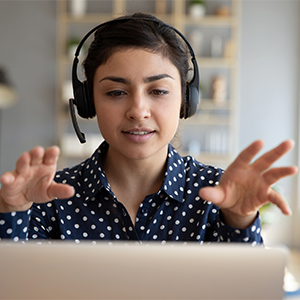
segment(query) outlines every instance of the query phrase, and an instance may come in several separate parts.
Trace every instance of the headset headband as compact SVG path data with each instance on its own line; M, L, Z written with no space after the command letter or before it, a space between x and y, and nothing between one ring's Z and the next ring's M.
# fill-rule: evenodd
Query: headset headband
M183 118L188 118L194 115L196 112L199 99L199 85L200 79L197 61L192 47L188 41L185 37L180 31L173 27L159 20L149 18L139 17L125 17L111 20L100 24L90 30L82 39L78 45L75 53L75 57L73 61L72 70L72 83L73 87L74 99L70 99L69 102L71 116L74 129L81 143L83 143L86 141L84 133L80 131L77 120L75 114L74 105L77 105L78 114L82 116L79 111L80 103L79 104L80 99L78 99L77 94L80 94L80 98L83 97L84 103L90 101L88 98L88 91L86 86L86 82L82 82L78 79L77 72L77 68L79 61L78 57L81 49L86 40L96 31L103 26L115 23L121 22L125 22L133 20L139 20L151 22L156 24L165 26L172 29L176 33L180 36L187 46L189 50L191 56L191 60L193 65L193 77L191 81L187 83L188 87L186 93L186 100L189 102L187 106L186 110L188 111L184 112ZM83 116L85 118L90 118L96 112L91 113L88 108L88 113L84 113Z

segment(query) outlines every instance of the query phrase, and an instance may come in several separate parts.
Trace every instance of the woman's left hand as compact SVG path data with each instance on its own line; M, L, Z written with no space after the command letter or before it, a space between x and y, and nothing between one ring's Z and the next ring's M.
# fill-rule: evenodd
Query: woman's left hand
M227 225L237 228L247 228L252 224L256 217L258 209L269 202L273 203L278 206L283 213L287 215L291 215L291 210L281 195L271 188L274 183L284 177L296 174L298 172L298 168L294 166L290 167L278 167L270 168L274 162L275 162L286 153L293 148L294 142L290 140L284 142L275 148L265 154L252 163L251 162L254 157L263 147L263 142L258 140L242 151L236 159L228 168L221 179L219 185L212 187L204 187L199 192L200 197L215 204L220 207L225 221Z

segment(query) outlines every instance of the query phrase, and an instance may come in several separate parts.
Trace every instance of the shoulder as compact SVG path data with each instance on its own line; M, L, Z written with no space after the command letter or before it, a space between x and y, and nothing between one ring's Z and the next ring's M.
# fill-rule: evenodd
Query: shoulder
M103 142L95 151L91 156L82 162L72 167L68 167L56 172L54 180L59 183L68 183L86 181L90 180L95 179L99 180L99 176L103 176L102 159L102 154L107 151L108 146L106 142ZM95 177L97 173L97 179Z
M196 160L193 156L187 156L182 159L185 161L186 169L186 177L191 179L194 178L200 179L201 181L206 182L210 185L214 185L217 184L224 172L225 171L221 168L211 165L204 164Z
M206 186L213 186L218 185L222 175L223 175L224 171L222 168L216 167L212 165L203 164L190 155L186 156L181 156L177 150L170 145L169 148L168 159L165 182L165 190L167 190L175 197L178 193L178 198L183 197L185 192L188 192L189 196L195 192L195 195L198 194L199 189ZM169 191L170 190L169 186L172 187L172 191Z
M173 154L173 161L181 162L185 174L186 182L198 182L199 186L210 185L217 185L220 179L224 172L222 168L207 164L203 164L190 155L185 156L181 156L175 149L171 147L168 152Z

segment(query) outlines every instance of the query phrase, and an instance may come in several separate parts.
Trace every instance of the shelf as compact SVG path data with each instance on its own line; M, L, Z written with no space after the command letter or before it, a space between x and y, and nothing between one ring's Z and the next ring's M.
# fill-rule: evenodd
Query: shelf
M186 16L185 18L185 22L186 26L200 26L219 27L229 27L237 25L237 19L234 17L230 16L226 17L212 16L206 16L198 19L194 19L196 18L190 16Z
M199 109L202 110L217 111L222 110L229 111L234 109L232 105L232 100L230 99L222 103L215 103L213 99L202 99L200 100Z
M183 120L180 121L180 125L187 126L201 126L205 125L216 126L230 126L231 122L230 117L226 116L217 116L213 114L207 113L199 113L189 119Z
M62 18L62 22L67 23L65 24L70 23L70 24L74 23L78 24L83 23L81 24L87 23L85 24L91 23L95 23L100 24L111 19L116 16L112 13L113 14L102 14L98 13L96 14L87 14L83 16L74 16L70 14L65 16Z
M220 58L202 57L198 57L197 60L199 67L200 68L235 68L237 65L237 63L235 59L233 58Z
M229 16L230 17L207 16L199 19L186 15L184 21L186 26L201 26L218 27L235 26L237 22L236 18ZM82 16L75 16L71 14L68 14L62 17L62 22L67 23L101 23L115 17L119 15L113 13L109 14L97 13L90 13ZM163 20L168 23L172 23L172 15L156 15L158 18Z
M187 14L187 0L156 0L154 4L155 16L178 29L184 34L188 35L193 30L199 30L202 34L203 47L197 47L201 50L195 52L206 56L197 56L197 60L200 70L201 83L204 87L204 97L211 97L212 84L214 76L220 75L226 77L226 100L222 103L215 103L213 99L205 98L201 99L198 112L194 117L186 120L180 120L179 127L179 136L181 129L184 136L180 136L180 141L185 143L184 148L177 147L182 156L187 154L181 149L188 150L187 145L196 138L202 147L200 153L189 153L201 162L225 167L231 160L237 144L237 135L235 123L238 99L236 99L237 93L239 39L240 15L240 1L232 0L226 1L226 5L230 6L231 15L222 17L215 15L212 6L207 10L209 14L197 19ZM90 121L78 117L80 128L87 134L87 141L86 145L80 145L75 134L72 130L70 115L68 109L67 100L72 89L66 85L70 82L73 56L68 54L67 40L73 36L81 38L86 30L114 18L131 12L126 11L126 0L112 0L105 2L110 5L103 7L100 0L96 11L90 6L84 16L73 16L67 0L57 0L58 14L57 39L58 43L57 110L57 140L62 146L62 160L67 160L73 158L86 158L101 141L98 134L90 135L93 129L89 125L97 126L97 120ZM223 42L222 46L223 50L217 53L226 53L221 57L210 57L212 37L219 34ZM217 149L220 150L219 140L214 138L220 134L224 140L222 151L213 151ZM224 5L223 0L214 0L213 6ZM78 68L78 75L80 79L84 77L80 68ZM210 136L217 147L210 147ZM155 0L147 0L144 7L149 7L149 3ZM168 14L161 14L165 10ZM83 56L79 60L82 62ZM64 161L64 165L69 164Z

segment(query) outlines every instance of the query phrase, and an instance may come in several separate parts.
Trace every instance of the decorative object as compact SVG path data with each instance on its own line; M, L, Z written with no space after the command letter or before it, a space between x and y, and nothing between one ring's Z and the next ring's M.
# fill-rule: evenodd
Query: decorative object
M201 31L202 30L197 29L193 29L190 33L189 35L189 39L194 51L197 56L201 56L201 55L203 51L203 35Z
M70 7L72 15L78 17L83 16L86 12L87 1L85 0L70 0Z
M191 0L189 3L189 15L194 18L197 19L201 18L206 14L206 10L205 1L201 0Z
M224 58L231 58L235 57L236 53L235 55L235 45L233 40L231 39L227 40L224 46Z
M219 104L223 103L226 99L227 90L227 86L226 79L222 76L218 75L213 79L212 88L212 98L214 102L214 103Z
M216 15L217 16L222 17L226 17L230 16L230 9L229 7L225 5L222 5L218 7L215 13Z
M16 101L16 92L14 88L12 86L7 77L7 75L3 68L0 68L0 109L6 108L13 105Z
M157 0L156 3L156 10L157 14L165 15L166 14L167 4L165 0Z

